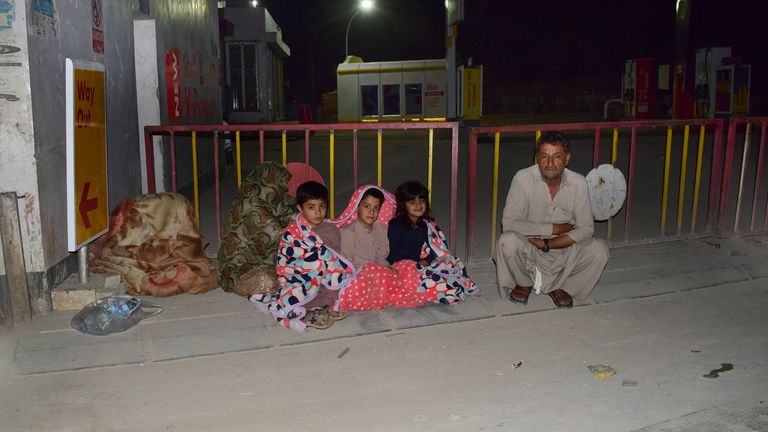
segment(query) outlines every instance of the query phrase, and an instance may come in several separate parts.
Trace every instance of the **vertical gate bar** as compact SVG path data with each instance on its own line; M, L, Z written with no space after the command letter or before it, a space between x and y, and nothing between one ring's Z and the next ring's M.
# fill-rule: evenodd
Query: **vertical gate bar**
M456 255L457 247L457 205L458 183L458 146L459 136L458 125L456 122L452 128L451 166L451 179L450 202L449 248L452 254Z
M286 130L283 130L281 135L282 153L282 163L283 167L286 167L287 163L287 153Z
M669 177L671 153L672 135L672 127L667 127L667 136L665 154L665 160L663 180L663 189L661 213L660 236L664 237L666 226L666 218L668 199Z
M613 128L612 135L611 160L611 165L615 167L616 162L618 154L618 128ZM611 216L608 220L607 226L606 241L610 242L612 234L613 216Z
M535 137L535 144L539 142L538 141L542 133L542 131L540 130L536 130ZM534 155L533 159L533 163L536 164L536 155Z
M747 161L751 139L751 122L747 121L746 128L741 168L737 201L736 214L734 224L734 233L738 232L738 229L742 206L745 182L745 177L747 165Z
M494 153L493 166L492 189L491 225L491 256L494 256L495 251L496 237L497 215L498 184L499 146L500 148L500 132L496 132L494 136Z
M377 186L382 187L382 142L383 138L382 133L382 129L378 129L377 136Z
M726 144L725 155L722 172L722 181L720 189L720 194L718 218L718 225L717 232L721 234L726 222L726 216L728 205L730 182L733 170L733 162L735 150L735 143L736 131L739 121L732 118L729 123L728 136Z
M264 163L264 145L265 147L264 140L264 130L262 129L263 130L259 130L259 137L260 157L260 163Z
M750 231L754 232L756 228L757 208L758 206L759 192L762 181L762 175L764 163L765 151L766 129L766 122L763 120L761 129L760 140L757 163L757 169L754 189L751 219L750 226Z
M600 128L596 128L595 130L595 134L593 150L593 168L597 167L598 165L599 158L600 140Z
M356 128L353 132L353 181L355 190L357 189L359 180L358 177L358 132Z
M427 184L428 192L428 201L431 207L432 203L432 185L433 163L433 147L434 139L433 135L434 130L430 127L429 132L428 155L428 186Z
M175 147L176 149L175 140L175 135L173 131L171 131L170 138L171 167L172 175L172 191L177 193L177 177L176 158Z
M466 251L465 255L468 263L471 259L473 250L474 234L474 211L476 203L477 153L477 132L473 127L470 133L470 137L468 153L468 174L467 183L466 234L465 247Z
M305 178L310 178L310 132L307 128L304 132L305 148Z
M145 128L144 131L145 157L147 185L147 192L150 194L155 193L156 189L154 167L154 150L152 134ZM171 137L173 133L171 132Z
M709 184L706 227L708 231L717 234L719 231L719 201L721 184L723 172L722 173L723 150L722 146L724 129L724 120L718 120L715 128L712 155L712 160L710 168L710 179Z
M693 203L690 233L694 235L697 219L697 213L701 181L701 175L703 160L703 156L705 132L705 125L700 125L699 134L697 158L696 166Z
M235 139L236 145L236 161L237 177L237 181L238 189L241 185L242 181L242 173L241 154L241 150L240 131L236 131Z
M681 160L678 201L676 228L676 235L680 235L682 231L683 217L683 211L684 197L686 178L687 164L688 150L690 131L690 125L685 125L684 130L683 146Z
M193 191L194 201L195 219L199 228L199 187L198 183L197 162L197 135L196 131L192 131L192 146L193 168L192 166L193 174Z
M766 120L762 120L761 142L761 148L764 148L766 139ZM766 200L766 207L764 216L764 220L763 229L764 229L768 228L768 200ZM765 163L761 158L761 162L760 160L761 165L765 165Z
M330 164L329 169L330 169L329 178L330 191L329 192L329 205L330 215L327 217L334 218L335 188L335 144L334 140L335 138L335 131L331 129L330 133L329 152L329 159Z
M221 239L221 207L220 184L219 159L219 135L218 131L214 131L214 166L215 188L215 204L216 212L215 216L216 224L216 230L218 239Z
M631 212L633 193L632 195L633 190L635 171L636 147L636 127L632 127L631 132L629 167L627 191L627 196L626 200L627 204L626 211L624 237L625 242L629 240L629 236L631 217Z

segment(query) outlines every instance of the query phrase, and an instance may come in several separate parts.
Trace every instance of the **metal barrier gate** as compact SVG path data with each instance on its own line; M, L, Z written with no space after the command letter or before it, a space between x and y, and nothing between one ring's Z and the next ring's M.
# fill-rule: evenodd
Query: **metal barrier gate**
M171 190L177 192L177 181L176 138L182 135L191 135L191 142L194 206L196 219L199 224L199 188L197 150L200 134L213 137L213 160L217 236L221 236L221 211L219 150L221 135L227 133L235 135L235 153L238 188L242 180L241 147L241 133L258 133L260 162L264 162L265 144L265 133L279 133L281 138L283 166L287 164L287 133L303 133L305 163L310 164L311 135L317 132L329 132L328 182L329 194L329 217L333 217L335 210L335 175L336 165L334 145L336 131L351 131L352 135L354 187L358 187L358 131L375 131L377 148L377 185L382 186L382 151L384 131L408 131L419 130L428 131L428 161L427 186L430 192L430 201L433 187L434 130L448 130L451 134L450 165L450 193L448 239L451 248L456 249L457 229L456 213L458 182L458 122L410 122L408 123L375 123L260 125L194 125L172 126L145 126L146 169L149 193L154 193L156 188L154 170L153 135L168 136L170 150Z
M580 140L590 139L592 143L592 158L590 166L582 172L598 165L601 157L601 136L603 132L611 132L612 140L609 154L602 157L615 166L619 157L626 158L628 175L626 204L623 209L623 239L616 241L613 234L614 217L608 221L605 228L606 239L614 246L696 237L710 234L716 230L721 189L723 120L709 120L628 121L620 122L532 125L471 128L468 153L467 204L466 215L466 260L470 259L474 252L477 204L478 158L479 139L490 134L493 138L493 147L490 212L490 251L494 250L497 235L498 191L501 136L524 134L533 156L534 141L544 131L560 131L565 133L587 135ZM664 146L659 158L663 157L662 191L660 199L658 233L642 238L632 238L633 206L637 199L636 158L644 149L639 134L655 130L656 147ZM704 151L708 154L708 199L706 205L706 224L701 224L698 216L702 175L704 171ZM667 224L671 173L678 180L676 224L674 231L669 232ZM698 127L698 143L693 180L690 186L687 172L689 142L692 128ZM682 133L679 169L673 172L672 161L674 132ZM690 208L689 226L686 233L683 229L683 209ZM619 155L620 135L628 154ZM692 188L692 202L686 203L685 192ZM526 164L510 169L509 177ZM584 152L572 144L572 153ZM649 206L645 196L643 206ZM662 137L659 132L664 130L666 134Z
M722 235L731 232L737 234L762 234L768 232L768 193L763 183L763 179L766 162L765 146L766 142L766 126L768 122L768 117L743 117L730 119L725 153L725 165L721 191L718 233ZM735 154L739 141L743 142L741 163L738 171L738 186L735 203L732 202L732 187L731 182L736 168ZM758 153L756 158L749 158L757 133L755 126L759 126ZM760 211L763 215L761 223ZM728 230L732 225L732 231Z

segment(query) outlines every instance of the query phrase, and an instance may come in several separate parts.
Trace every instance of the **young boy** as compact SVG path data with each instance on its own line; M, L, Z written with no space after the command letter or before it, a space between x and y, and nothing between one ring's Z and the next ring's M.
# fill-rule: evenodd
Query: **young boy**
M328 189L323 185L314 181L309 181L298 186L296 194L297 208L310 225L312 231L319 236L323 243L337 253L341 254L341 243L339 229L333 224L325 221L329 198ZM320 329L330 327L334 321L343 319L348 314L338 311L333 311L332 307L338 299L339 292L335 290L330 290L321 285L317 296L304 306L308 312L304 319L305 324Z
M297 189L296 195L297 209L304 217L310 225L313 231L318 235L325 245L338 253L341 253L341 246L340 233L336 225L324 221L327 214L328 200L329 194L327 188L323 185L314 181L309 181L300 185Z

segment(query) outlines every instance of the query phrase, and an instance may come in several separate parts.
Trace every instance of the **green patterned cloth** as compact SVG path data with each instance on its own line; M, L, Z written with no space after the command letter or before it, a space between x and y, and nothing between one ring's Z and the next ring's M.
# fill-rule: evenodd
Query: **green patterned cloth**
M275 278L275 259L281 233L297 214L295 199L288 195L287 183L291 175L282 165L272 162L265 162L254 169L243 182L233 203L223 228L221 245L218 255L221 287L226 291L246 296L273 289Z

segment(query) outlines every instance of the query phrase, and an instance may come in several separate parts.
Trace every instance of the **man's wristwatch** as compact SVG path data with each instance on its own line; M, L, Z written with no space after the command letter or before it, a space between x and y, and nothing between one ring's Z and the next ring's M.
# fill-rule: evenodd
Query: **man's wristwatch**
M543 245L542 252L546 253L550 251L550 248L548 239L543 239L544 247Z

